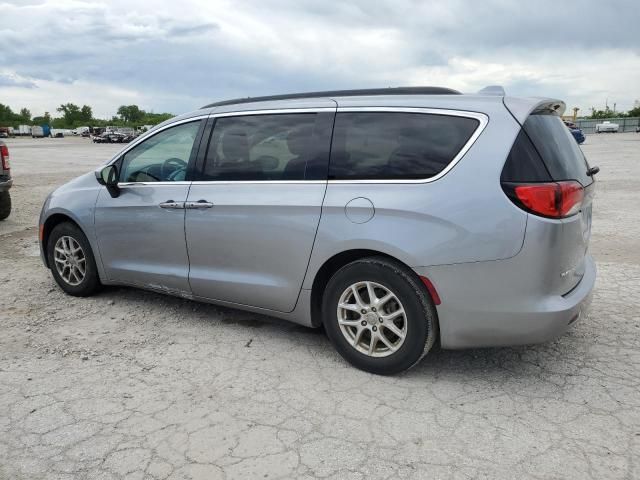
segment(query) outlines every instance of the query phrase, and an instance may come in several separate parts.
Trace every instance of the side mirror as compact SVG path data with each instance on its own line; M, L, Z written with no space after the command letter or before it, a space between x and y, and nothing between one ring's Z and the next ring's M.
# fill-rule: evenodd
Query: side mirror
M118 197L120 192L118 185L118 171L117 166L113 164L105 167L101 170L96 172L96 178L99 184L106 186L108 191L113 198Z

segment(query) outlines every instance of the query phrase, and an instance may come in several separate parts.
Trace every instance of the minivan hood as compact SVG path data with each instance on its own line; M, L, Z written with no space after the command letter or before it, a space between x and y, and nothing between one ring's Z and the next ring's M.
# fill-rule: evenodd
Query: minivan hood
M93 189L97 190L100 188L100 184L97 181L94 173L90 172L77 177L62 185L52 192L52 197L72 191L84 190Z

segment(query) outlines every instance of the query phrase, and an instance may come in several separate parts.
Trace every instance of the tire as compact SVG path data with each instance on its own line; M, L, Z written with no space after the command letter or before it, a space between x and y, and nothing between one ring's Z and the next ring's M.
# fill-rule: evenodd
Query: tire
M0 192L0 221L4 220L10 215L12 207L10 194L8 191Z
M73 296L85 297L96 293L101 287L94 256L90 245L85 235L76 225L69 222L66 222L56 225L49 236L47 244L47 257L52 274L56 282L64 292ZM84 258L84 261L75 261L76 265L80 264L84 264L84 275L81 280L77 283L73 280L74 276L70 276L69 280L65 279L62 274L67 274L67 270L63 269L62 273L58 270L57 264L61 264L56 259L56 253L55 248L61 238L66 245L74 245L73 242L81 249L81 254ZM74 275L79 274L78 266L74 271ZM75 280L80 279L76 275Z
M432 347L438 335L437 313L428 292L415 273L403 265L382 257L368 257L345 265L330 278L323 295L322 316L324 327L333 346L344 359L359 369L375 374L390 375L409 369L420 361ZM379 299L392 295L396 297L378 306L385 314L371 307L370 286L374 288L374 296ZM363 304L368 304L365 315L354 310L356 298L351 287L355 285ZM395 331L403 334L403 339L391 331L387 314L400 312L402 307L404 312L393 320ZM371 343L376 345L372 355ZM375 334L378 342L371 342ZM347 309L338 306L349 304ZM382 342L382 335L388 343Z

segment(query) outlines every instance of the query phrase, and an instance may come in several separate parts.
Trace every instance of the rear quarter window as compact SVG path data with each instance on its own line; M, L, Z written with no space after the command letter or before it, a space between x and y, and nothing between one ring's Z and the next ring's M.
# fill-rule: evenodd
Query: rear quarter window
M394 112L343 112L337 114L336 118L329 170L329 179L345 180L366 179L426 179L439 174L450 164L471 137L479 125L479 121L472 118L446 115Z
M529 116L522 127L539 153L552 179L557 181L564 180L575 180L586 186L592 183L592 179L587 173L589 167L585 157L573 136L560 118L554 115L540 114L535 114Z

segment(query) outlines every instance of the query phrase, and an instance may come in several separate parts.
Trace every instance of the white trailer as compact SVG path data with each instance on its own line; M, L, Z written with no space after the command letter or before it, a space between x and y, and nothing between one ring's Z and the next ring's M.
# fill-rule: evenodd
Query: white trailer
M31 135L32 127L29 125L19 125L15 133L16 135L25 136Z
M43 127L39 126L33 126L31 129L31 134L32 138L42 138L45 136Z

